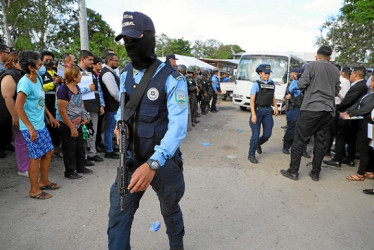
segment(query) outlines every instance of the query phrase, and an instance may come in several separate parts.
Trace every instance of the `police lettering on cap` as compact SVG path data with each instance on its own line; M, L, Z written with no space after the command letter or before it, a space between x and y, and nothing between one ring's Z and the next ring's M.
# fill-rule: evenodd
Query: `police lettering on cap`
M273 72L271 70L271 66L268 64L261 64L257 67L256 71L259 75L259 72L269 73Z
M142 13L138 12L129 12L125 11L123 15L122 26L122 31L117 37L116 35L115 41L119 41L121 39L126 36L133 38L137 38L143 34L145 30L150 31L154 31L155 33L155 29L152 20L146 15Z
M166 60L169 60L170 58L175 60L179 60L175 57L175 54L168 54L170 55L166 55Z

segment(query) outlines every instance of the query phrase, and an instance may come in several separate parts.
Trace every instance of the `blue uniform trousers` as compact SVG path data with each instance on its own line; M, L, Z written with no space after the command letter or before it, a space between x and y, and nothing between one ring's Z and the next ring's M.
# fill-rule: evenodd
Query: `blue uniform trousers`
M184 226L182 213L178 203L181 199L184 193L185 187L183 172L181 162L177 163L175 160L171 159L165 162L164 166L160 167L157 171L151 185L153 189L156 193L160 202L161 213L163 216L167 231L166 232L168 236L170 248L179 248L183 247ZM125 206L124 211L120 211L120 196L117 192L117 178L110 190L110 203L108 232L108 250L117 250L122 249L127 250L131 250L130 239L131 227L134 217L134 215L139 205L140 200L145 192L139 192L131 194L129 193L125 195ZM129 182L131 178L133 171L129 171Z
M253 124L251 120L252 114L250 117L249 123L252 131L252 135L250 140L249 155L255 155L255 151L258 145L261 145L265 143L270 137L272 133L272 130L274 123L272 116L273 115L273 111L272 107L258 107L256 111L257 120L257 124ZM261 124L263 128L263 134L260 138L260 134Z
M294 134L295 130L296 123L300 115L300 108L298 107L296 108L290 109L287 113L287 129L284 135L283 142L283 149L290 149L292 145L293 141Z

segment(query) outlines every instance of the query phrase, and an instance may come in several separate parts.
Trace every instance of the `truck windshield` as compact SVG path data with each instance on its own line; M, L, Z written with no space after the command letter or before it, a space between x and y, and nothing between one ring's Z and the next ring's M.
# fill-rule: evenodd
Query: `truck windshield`
M246 80L254 82L259 79L259 75L256 72L256 68L261 64L267 64L271 65L272 74L271 72L270 77L274 82L281 82L287 83L288 65L288 58L284 56L262 55L249 55L247 56L243 56L239 64L237 74L238 80Z

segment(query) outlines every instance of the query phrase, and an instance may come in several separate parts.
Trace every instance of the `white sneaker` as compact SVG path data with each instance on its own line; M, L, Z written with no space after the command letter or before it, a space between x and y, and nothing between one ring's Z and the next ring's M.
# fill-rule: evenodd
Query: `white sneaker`
M26 177L29 177L28 172L29 171L22 172L18 171L18 175Z

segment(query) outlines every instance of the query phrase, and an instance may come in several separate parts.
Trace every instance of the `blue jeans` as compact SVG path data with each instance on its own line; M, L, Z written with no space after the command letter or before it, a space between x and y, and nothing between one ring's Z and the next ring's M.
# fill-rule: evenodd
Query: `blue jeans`
M258 107L256 111L257 120L256 124L253 124L251 120L252 116L251 114L249 122L252 131L252 135L250 140L249 155L254 157L257 146L264 144L270 137L272 133L272 129L274 124L272 116L273 114L273 109L270 107ZM263 128L263 134L260 138L260 134L261 124Z
M178 204L183 196L185 188L184 178L182 168L182 162L177 162L172 159L166 161L164 165L158 170L151 184L159 199L161 211L167 230L166 232L168 236L170 248L183 248L184 225L182 213L179 204ZM124 211L120 211L120 196L117 192L117 178L110 190L110 203L108 233L108 250L117 250L122 249L129 250L131 249L130 240L131 226L134 218L134 215L139 206L140 200L145 192L139 192L131 194L129 193L125 195L125 206ZM129 182L131 178L133 171L129 171Z
M106 112L106 127L104 137L104 141L106 148L106 152L113 152L113 133L116 125L116 121L115 116L117 112Z
M290 109L287 113L287 129L284 135L283 142L283 149L290 149L292 145L293 141L294 134L297 120L299 119L300 113L300 108L293 108L295 109Z

